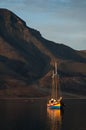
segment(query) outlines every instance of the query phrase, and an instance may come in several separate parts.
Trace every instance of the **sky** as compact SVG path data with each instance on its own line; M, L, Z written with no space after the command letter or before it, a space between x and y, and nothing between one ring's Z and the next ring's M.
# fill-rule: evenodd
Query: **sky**
M15 13L15 14L21 18L26 22L27 26L35 29L39 31L43 37L51 41L53 41L57 43L62 43L74 49L79 50L86 50L86 0L0 0L0 8L6 8L10 10Z

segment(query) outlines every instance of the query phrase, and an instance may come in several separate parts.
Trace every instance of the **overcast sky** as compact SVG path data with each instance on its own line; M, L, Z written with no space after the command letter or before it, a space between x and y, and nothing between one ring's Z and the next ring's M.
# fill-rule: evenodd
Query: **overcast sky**
M0 0L0 8L6 8L12 11L17 15L23 19L29 27L36 29L42 34L42 36L49 40L59 43L62 43L67 45L75 49L80 50L86 50L86 0Z

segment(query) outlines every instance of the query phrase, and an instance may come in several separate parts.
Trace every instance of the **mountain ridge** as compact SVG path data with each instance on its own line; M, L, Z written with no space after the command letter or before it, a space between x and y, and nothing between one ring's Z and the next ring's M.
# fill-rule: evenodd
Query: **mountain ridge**
M61 80L62 90L65 91L70 92L76 90L74 87L75 84L75 87L79 79L81 79L81 83L80 84L78 83L79 89L83 88L81 92L81 94L83 94L85 90L86 93L85 83L86 79L86 58L84 53L80 52L77 51L69 47L62 44L52 42L43 38L40 32L27 26L25 22L20 18L12 12L7 9L0 9L0 96L3 97L5 96L10 97L18 97L45 96L49 95L51 83L51 70L53 69L54 63L52 62L56 61L58 64L58 70L60 74ZM72 79L76 79L77 82L76 82ZM68 78L70 80L65 80ZM72 87L67 87L70 85Z

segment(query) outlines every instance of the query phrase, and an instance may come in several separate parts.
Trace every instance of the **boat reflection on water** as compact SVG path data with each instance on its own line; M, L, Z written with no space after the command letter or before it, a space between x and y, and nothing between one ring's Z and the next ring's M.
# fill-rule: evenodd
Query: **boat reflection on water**
M51 130L61 130L62 120L62 112L59 108L59 110L55 109L48 109L47 107L47 112L49 124L51 124L50 129Z

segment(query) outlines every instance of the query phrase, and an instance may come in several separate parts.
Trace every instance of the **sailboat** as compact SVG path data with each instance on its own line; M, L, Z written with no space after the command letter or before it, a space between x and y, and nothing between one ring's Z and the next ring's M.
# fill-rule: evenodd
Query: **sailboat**
M62 107L62 96L60 96L60 92L59 83L59 76L57 72L57 64L55 61L55 65L52 76L52 88L51 99L48 101L47 106L48 108L53 109L61 109Z

